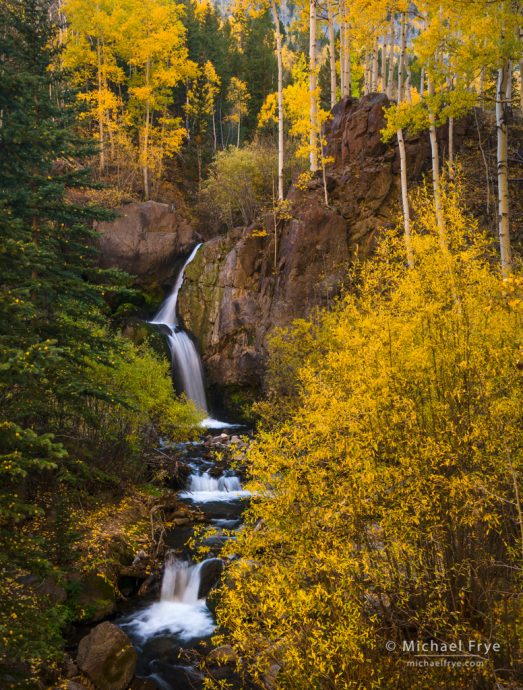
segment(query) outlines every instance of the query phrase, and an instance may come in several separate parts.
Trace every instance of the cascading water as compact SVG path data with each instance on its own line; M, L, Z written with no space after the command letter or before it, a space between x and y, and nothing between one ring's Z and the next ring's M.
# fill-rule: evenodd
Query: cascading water
M179 273L171 293L164 302L150 323L167 327L167 339L171 355L172 364L179 377L183 391L196 405L198 409L208 414L208 406L205 392L202 366L200 357L195 345L186 332L180 327L177 315L177 304L179 292L183 283L185 270L195 257L202 244L198 244L191 253ZM218 428L234 426L207 416L201 425L210 428Z
M200 585L200 573L203 562L191 567L187 562L178 560L172 557L166 561L162 583L160 601L177 601L192 604L197 604Z
M137 676L151 680L161 690L204 690L204 675L184 654L184 650L195 648L202 642L206 645L216 626L215 621L206 601L210 591L220 579L224 563L220 558L212 557L196 564L177 558L175 554L187 553L189 534L185 532L186 526L176 526L165 534L165 542L171 550L166 557L159 598L155 601L135 608L118 622L130 638L138 654ZM235 538L236 530L241 529L241 514L245 503L242 499L251 495L242 488L240 480L234 471L225 467L220 475L208 456L208 445L204 442L188 442L183 446L187 451L186 466L189 472L185 491L179 492L178 497L188 502L206 516L208 523L214 527L202 543L209 548L210 554L219 554L225 541Z
M200 474L191 474L189 478L187 490L179 494L181 498L186 498L197 503L203 503L219 501L233 501L240 498L245 498L250 496L250 492L243 490L239 478L231 473L226 473L217 478L211 476L207 471Z
M210 612L206 604L205 597L199 597L202 570L209 561L203 561L195 566L170 556L166 562L162 582L160 600L132 616L130 620L121 623L121 627L125 629L136 639L142 643L149 638L166 633L177 636L182 641L205 637L212 633L215 626Z
M177 316L177 304L179 292L183 283L185 269L194 259L201 245L199 243L191 253L179 273L171 293L164 302L151 322L153 324L167 326L169 333L167 337L173 365L178 373L184 391L190 399L194 401L198 408L207 413L208 409L203 380L203 372L200 358L196 348L190 337L180 328Z

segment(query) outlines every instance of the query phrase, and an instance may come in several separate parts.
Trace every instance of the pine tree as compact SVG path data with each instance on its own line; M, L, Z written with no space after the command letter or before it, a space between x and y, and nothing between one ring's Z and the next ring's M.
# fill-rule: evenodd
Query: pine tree
M19 577L28 571L39 572L48 567L46 547L40 540L33 540L25 527L29 518L39 513L38 492L43 485L56 487L79 462L68 451L70 440L89 417L89 399L110 399L111 392L97 385L88 362L109 362L116 354L114 338L106 335L102 279L94 265L94 233L90 228L91 221L108 215L68 202L68 190L87 184L86 172L77 163L96 151L76 137L71 97L65 90L61 74L56 68L53 28L49 20L48 0L10 0L1 6L0 63L0 227L3 239L0 255L0 568L2 616L18 611L15 615L24 624L23 633L4 642L0 651L0 678L14 659L23 655L28 663L36 655L52 655L56 638L49 627L58 615L44 600L24 609L27 592L20 592ZM22 647L27 636L34 641L30 649Z

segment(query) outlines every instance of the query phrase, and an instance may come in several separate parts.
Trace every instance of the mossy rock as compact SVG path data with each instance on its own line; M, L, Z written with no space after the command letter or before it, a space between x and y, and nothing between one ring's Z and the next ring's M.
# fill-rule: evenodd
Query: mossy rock
M69 584L70 598L74 604L76 611L76 616L77 620L94 622L102 620L114 613L116 606L116 593L114 587L101 574L94 572L86 573L75 573L69 577Z

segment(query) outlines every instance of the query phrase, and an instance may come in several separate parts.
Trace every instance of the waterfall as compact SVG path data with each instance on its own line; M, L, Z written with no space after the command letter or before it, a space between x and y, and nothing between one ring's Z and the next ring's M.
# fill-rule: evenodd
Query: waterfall
M201 581L200 574L201 569L204 562L191 566L186 562L170 557L166 562L162 581L160 601L175 601L190 604L195 604L199 602L198 595Z
M172 554L167 557L161 588L160 600L137 612L121 622L120 626L129 633L136 642L141 645L151 638L160 635L175 635L183 642L208 636L213 632L215 627L212 616L205 602L206 591L199 597L202 584L202 568L207 567L204 579L209 587L209 566L218 559L209 559L195 565L176 559Z
M189 479L189 491L194 492L211 492L222 491L226 492L235 491L241 491L241 485L237 476L227 476L223 475L218 478L211 477L206 471L203 475L192 474Z
M207 413L208 409L203 379L203 373L201 361L195 345L187 333L180 328L177 315L177 304L179 292L183 283L185 269L193 260L202 244L198 244L191 253L179 273L171 293L163 303L151 322L152 324L168 326L169 332L167 338L173 366L179 377L184 392L196 405L202 411Z
M188 499L197 504L202 503L229 501L234 501L240 499L247 498L251 495L249 491L242 489L240 481L238 477L228 473L223 474L217 478L211 476L207 471L201 474L194 473L189 476L187 489L179 494L180 498Z

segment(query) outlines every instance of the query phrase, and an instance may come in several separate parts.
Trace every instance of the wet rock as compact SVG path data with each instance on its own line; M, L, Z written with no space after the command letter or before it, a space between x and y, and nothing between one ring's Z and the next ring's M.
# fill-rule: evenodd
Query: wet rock
M119 216L114 221L98 223L97 229L100 234L99 243L102 267L118 267L138 277L141 283L165 281L172 276L176 259L188 253L200 238L183 215L170 205L153 201L149 201L142 203L130 203L118 209Z
M129 687L129 690L161 690L161 686L152 679L148 678L135 678Z
M161 661L156 661L151 664L151 669L154 673L159 675L168 685L168 686L177 690L192 690L200 685L203 678L202 674L190 667L171 665Z
M208 663L222 665L235 664L238 658L237 653L232 646L228 645L223 645L214 649L207 655L207 659Z
M203 563L200 573L200 586L198 594L199 599L207 597L212 588L217 584L223 570L223 561L217 557L212 559L209 559Z
M150 664L156 660L171 664L179 663L178 647L173 637L159 635L148 640L144 645L141 653L140 664L141 668L148 668Z
M89 678L94 684L98 690L126 690L134 675L137 662L137 655L129 639L121 629L109 622L104 622L97 626L85 637L81 641L78 648L77 663L79 667Z

